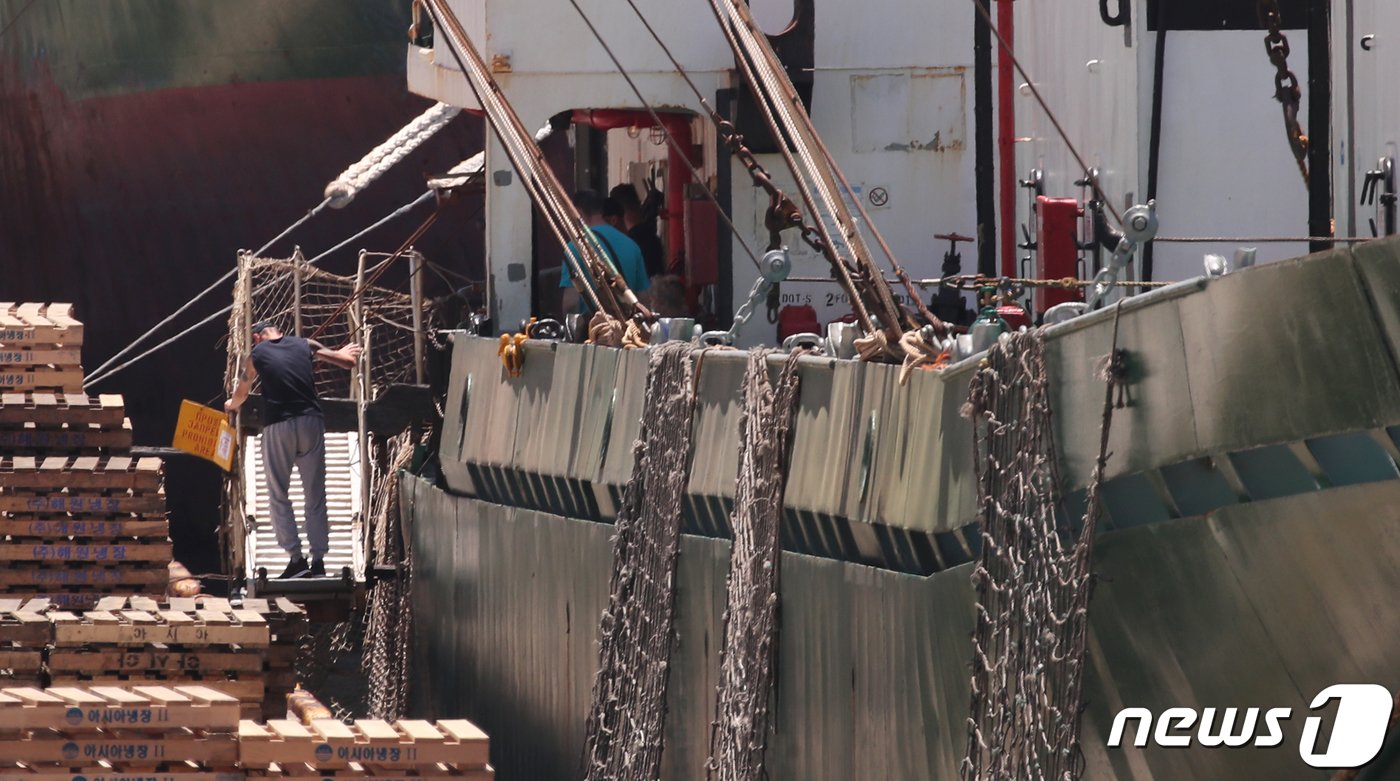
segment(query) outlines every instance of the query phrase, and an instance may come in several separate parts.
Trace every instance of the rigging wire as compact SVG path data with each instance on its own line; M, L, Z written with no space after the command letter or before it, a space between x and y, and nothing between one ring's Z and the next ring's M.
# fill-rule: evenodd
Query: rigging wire
M728 14L720 8L720 3L729 0L710 0L710 4L718 22L735 55L735 59L747 82L756 91L756 99L767 92L773 105L769 106L769 100L756 100L770 132L787 166L793 174L796 186L810 215L815 219L815 230L820 238L821 248L841 282L864 333L873 334L878 330L864 300L854 282L850 267L836 251L829 229L821 215L810 187L801 174L786 140L799 150L805 164L810 164L810 151L795 134L784 134L779 126L775 111L782 113L785 126L792 129L794 122L777 97L781 91L768 78L760 79L756 66L746 55L750 50L750 42L739 40L740 25L730 25ZM831 203L830 194L824 184L818 180L824 202Z
M1016 56L1013 49L1002 35L986 8L981 3L973 0L974 5L1002 49L1007 55L1053 126L1082 171L1088 172L1090 168L1072 141L1036 86L1036 82L1030 77ZM1118 223L1122 225L1122 215L1114 203L1108 199L1101 186L1093 177L1089 177L1090 185L1101 202L1103 202Z
M760 262L752 249L722 207L714 194L705 183L697 167L691 163L689 151L681 149L679 144L665 127L658 113L644 96L629 73L576 0L569 0L593 35L612 61L653 120L662 129L665 139L688 169L694 182L698 184L708 199L714 206L718 215L741 246L755 267L760 268Z
M881 248L893 267L896 275L909 293L920 312L930 324L938 322L919 297L908 280L908 275L900 265L893 252L858 199L852 198L861 217L869 227ZM713 119L719 120L717 113L707 102L685 69L677 60L633 0L626 0L628 5L671 62L677 73L682 77L701 103L711 114ZM849 194L854 192L844 174L834 163L834 159L818 137L817 143L822 154L829 160L842 186ZM585 21L608 52L614 63L628 80L630 85L633 81L585 16ZM727 215L721 209L720 213L732 232L738 235ZM634 91L641 99L641 94L633 84ZM577 0L569 0L578 9ZM706 193L714 200L707 188Z
M233 308L230 304L125 362L106 370L96 370L84 380L83 385L85 389L120 372L221 317L227 315ZM313 266L326 257L369 233L434 196L434 191L429 190L415 200L396 209L384 217L334 247L307 261L307 265ZM121 354L129 352L132 346L128 346ZM236 267L233 272L225 277L236 274ZM181 311L189 307L188 302Z
M596 235L585 223L574 204L563 196L563 187L524 128L453 13L441 0L416 0L415 7L426 6L437 30L444 33L451 54L483 109L493 133L499 141L534 202L540 209L564 252L565 262L569 264L575 288L593 305L594 310L625 321L632 314L647 320L651 314L636 298L619 274L614 274L609 257Z
M174 312L149 329L88 374L84 381L84 386L96 382L96 378L112 365L189 309L197 302L224 284L238 272L236 265L199 293L189 300ZM327 207L332 199L328 197L269 241L253 254L254 258L260 256L279 241Z
M925 321L940 331L942 323L924 305L913 285L907 282L908 275L870 216L836 160L816 130L789 80L775 66L782 66L773 53L765 46L755 49L752 43L747 48L750 53L756 50L765 56L764 71L772 89L782 88L779 93L792 104L775 102L791 124L793 116L802 123L788 125L794 142L798 140L798 134L791 133L794 128L803 136L810 135L810 139L802 138L803 143L810 143L825 166L819 170L814 164L816 160L804 160L815 182L824 188L836 188L838 192L824 196L836 219L841 220L845 240L853 255L853 260L869 278L875 279L882 276L860 230L861 220L873 237ZM746 6L731 4L737 20L755 44L765 40ZM897 326L898 315L904 314L894 300L888 285L877 285L874 290L876 300L892 314L897 322L888 324ZM847 210L842 192L849 197L860 219ZM917 329L918 324L910 317L909 324ZM822 174L835 180L826 182Z

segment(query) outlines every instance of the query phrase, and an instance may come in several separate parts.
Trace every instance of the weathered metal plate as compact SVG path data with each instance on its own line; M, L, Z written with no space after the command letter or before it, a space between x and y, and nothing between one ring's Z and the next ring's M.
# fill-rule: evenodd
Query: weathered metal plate
M1183 519L1106 534L1098 550L1084 737L1089 778L1314 778L1295 750L1308 700L1329 683L1364 680L1400 688L1400 612L1390 608L1400 580L1400 483L1388 481L1226 508L1207 518ZM559 778L575 776L597 655L597 621L606 602L611 555L610 527L450 496L415 478L404 478L402 495L417 553L414 688L425 716L470 718L493 736L493 764L516 778ZM789 553L784 556L775 731L769 745L769 775L774 781L879 778L955 779L966 740L972 597L968 566L921 578ZM688 537L683 540L677 584L678 644L673 657L663 777L702 780L718 666L728 545L722 540ZM1291 750L1106 749L1113 714L1121 707L1234 706L1293 707L1296 718L1284 724Z
M1180 304L1182 296L1200 295L1187 286L1170 293L1126 301L1118 325L1118 346L1130 351L1134 380L1128 391L1129 406L1113 411L1109 449L1113 454L1106 473L1109 478L1166 464L1199 450L1192 419L1192 398L1188 384L1188 362L1182 334ZM1105 393L1104 383L1095 376L1097 363L1113 349L1114 317L1105 311L1080 327L1057 329L1047 341L1047 365L1052 378L1050 394L1057 451L1062 455L1061 474L1066 483L1077 487L1088 484L1098 454Z
M869 522L927 532L955 530L974 518L976 489L971 447L972 437L971 421L961 415L972 373L971 366L956 371L912 373L904 386L891 382L882 410L884 417L875 449L869 495L861 517Z
M862 435L853 421L862 386L859 368L854 362L830 360L805 363L801 368L801 396L795 424L785 503L789 508L840 516L846 505L846 493L851 471L859 456L855 449Z
M737 479L741 420L743 415L743 381L747 366L748 352L709 350L696 358L696 399L692 425L692 459L688 492L697 495L733 498Z
M1180 300L1181 328L1189 360L1188 377L1198 445L1204 451L1226 451L1265 444L1291 442L1318 435L1374 428L1395 421L1400 412L1400 384L1378 321L1348 253L1340 251L1240 271L1211 281L1205 292Z
M1360 275L1371 305L1385 335L1386 342L1392 361L1400 361L1400 238L1363 243L1355 247L1352 252L1356 269ZM1394 414L1400 414L1400 410L1394 410Z

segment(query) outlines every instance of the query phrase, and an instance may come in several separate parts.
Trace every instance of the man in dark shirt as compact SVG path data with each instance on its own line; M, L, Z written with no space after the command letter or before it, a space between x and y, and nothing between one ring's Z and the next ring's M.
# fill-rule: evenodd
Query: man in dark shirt
M648 217L635 188L630 184L619 184L610 191L608 200L614 200L620 205L622 214L622 223L620 227L640 248L649 277L654 278L667 272L665 249L658 235L655 216Z
M260 322L251 327L254 345L231 398L225 404L225 411L237 412L246 400L253 382L261 376L264 407L262 450L273 526L279 546L289 553L290 561L280 578L325 575L323 558L329 547L329 529L325 491L325 427L314 384L313 360L320 359L347 369L354 367L362 349L354 343L333 351L315 341L285 335L270 322ZM293 465L301 476L305 501L304 511L311 556L310 564L304 556L288 492Z

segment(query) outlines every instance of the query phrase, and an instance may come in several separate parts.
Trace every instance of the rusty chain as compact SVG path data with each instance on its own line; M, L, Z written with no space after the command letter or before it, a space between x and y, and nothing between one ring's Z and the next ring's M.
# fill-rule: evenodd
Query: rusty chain
M1284 123L1290 146L1306 186L1309 182L1308 162L1309 140L1302 128L1298 116L1300 109L1302 93L1297 76L1289 69L1288 58L1291 52L1289 41L1282 31L1281 16L1277 0L1259 0L1258 9L1261 22L1269 29L1264 42L1269 59L1276 69L1275 82L1276 88L1275 97L1283 107Z

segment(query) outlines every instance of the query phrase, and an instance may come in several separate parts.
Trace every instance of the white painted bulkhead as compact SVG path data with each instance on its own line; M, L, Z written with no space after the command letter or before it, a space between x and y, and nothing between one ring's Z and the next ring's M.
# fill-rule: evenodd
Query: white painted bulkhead
M880 187L888 200L865 206L913 277L937 277L945 246L934 233L976 234L973 93L974 4L968 0L876 0L861 4L816 0L812 118L861 198ZM1171 31L1166 34L1165 85L1157 204L1162 236L1307 236L1307 193L1289 149L1261 31ZM1016 53L1090 166L1098 168L1103 189L1119 210L1146 195L1156 31L1147 30L1147 0L1133 0L1131 31L1103 24L1096 4L1022 1L1014 3ZM629 87L569 4L536 0L450 0L526 125L537 128L551 115L569 108L640 108ZM1389 80L1400 64L1400 5L1336 0L1333 5L1333 201L1338 236L1369 235L1370 207L1354 207L1366 172L1396 147L1400 100ZM488 249L498 324L508 328L529 315L530 204L497 144L488 150ZM706 1L639 5L708 98L737 84L732 56ZM624 1L579 0L653 106L702 110ZM1089 193L1073 183L1084 174L1017 73L1016 116L1016 178L1044 170L1047 196L1085 198ZM443 45L437 50L409 49L409 88L420 95L470 106L476 103ZM1154 279L1177 280L1200 276L1205 252L1232 255L1242 242L1156 245ZM733 218L757 252L767 237L761 227L766 200L737 163L731 164ZM813 305L823 323L848 311L835 284L785 283L782 302ZM1302 124L1309 129L1307 34L1290 28L1290 65L1304 84ZM756 275L738 241L732 247L734 305L743 301ZM795 276L828 276L827 264L791 234ZM997 231L1021 237L1021 225L1031 223L1029 193L1017 187L1015 224L998 221ZM1257 244L1261 263L1302 254L1307 244ZM772 340L773 328L760 316L751 320L741 344ZM759 156L779 183L792 180L778 155ZM976 271L976 250L963 248L963 272ZM1348 77L1354 71L1354 104L1348 107ZM1374 35L1367 52L1358 46L1363 35Z
M860 4L816 0L815 66L812 116L817 129L863 198L875 187L885 188L890 203L870 213L913 277L937 276L945 246L932 238L935 232L976 232L972 143L972 3L955 0L910 4L902 0L881 0ZM536 0L453 0L453 6L485 60L508 56L510 72L495 73L505 94L529 128L539 127L551 115L569 108L641 108L626 82L569 4ZM488 147L488 254L499 323L508 328L529 315L530 204L498 144ZM579 0L653 106L682 108L703 114L702 107L622 0ZM733 85L733 56L706 1L639 6L708 99ZM436 50L409 49L409 90L428 97L473 107L476 103L442 43ZM732 163L732 217L737 226L754 228L744 239L759 253L767 236L760 228L767 201L738 163ZM786 303L812 303L823 323L848 312L834 284L791 283L783 287ZM735 306L742 302L757 274L738 241L732 243ZM829 276L829 267L791 232L795 276ZM760 314L744 332L743 342L771 341L775 331ZM760 162L780 181L791 181L778 155L759 155ZM964 251L965 271L975 271L975 253Z

